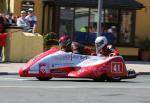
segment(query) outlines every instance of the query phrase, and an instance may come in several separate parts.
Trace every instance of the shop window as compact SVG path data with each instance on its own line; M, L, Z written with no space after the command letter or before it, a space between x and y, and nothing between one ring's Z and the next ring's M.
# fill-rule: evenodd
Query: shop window
M30 8L34 9L34 2L32 1L22 1L21 7L23 8L21 9L26 11Z
M132 36L131 34L133 33L131 33L132 27L132 12L130 11L121 11L121 23L120 34L120 38L119 39L120 43L124 43L128 44L132 42L132 38L131 40Z
M118 10L112 9L106 9L102 10L101 14L102 12L101 17L102 15L101 19L102 27L109 28L112 26L114 26L118 25L118 16L119 18L118 14ZM98 9L90 9L90 25L88 26L91 26L95 28L97 24L98 20Z
M60 20L59 35L66 34L70 35L74 37L76 41L82 41L82 43L94 43L94 42L96 35L97 30L98 14L98 9L94 8L76 8L60 7ZM101 18L102 28L102 32L106 31L108 32L112 32L115 38L114 43L118 45L127 45L132 43L133 42L132 37L133 37L132 33L133 17L133 12L128 10L121 10L120 13L118 9L103 9L101 13L102 13Z
M105 32L114 32L112 33L114 36L114 43L117 43L118 37L118 26L117 26L119 22L118 23L119 18L118 14L118 10L114 9L103 9L101 13L102 13L101 16L101 25L102 29L101 27L102 34ZM96 33L97 31L97 23L99 18L98 17L98 9L90 9L90 23L89 28L90 28L89 32L92 33Z
M90 23L89 28L89 32L94 33L98 32L97 31L97 27L98 15L98 9L91 9L90 12L90 19L89 23L90 21L89 25ZM103 23L103 18L101 19L102 21ZM102 17L103 17L103 16L102 15Z
M75 11L75 31L86 32L88 32L88 25L89 21L88 23L89 17L89 8L76 8Z
M76 33L75 37L79 39L81 40L79 41L84 41L84 43L86 42L92 44L93 44L96 36L97 30L97 23L99 18L98 17L98 9L94 8L79 8L75 9L75 33ZM118 10L114 9L113 10L111 9L103 9L101 13L102 13L101 16L102 16L101 19L102 27L102 32L104 32L103 30L106 29L106 31L110 28L112 27L115 32L114 31L115 39L114 41L117 42L117 35L118 37L117 28L119 17L118 14ZM87 32L85 33L79 33L81 32ZM77 36L79 37L76 37Z
M105 15L104 13L104 19L105 23L118 23L118 10L112 9L105 9L104 11Z
M64 34L68 35L72 35L73 33L73 28L74 26L73 25L74 21L73 23L74 15L74 8L62 7L60 7L60 23L59 27L60 25L59 30L59 35L64 35Z

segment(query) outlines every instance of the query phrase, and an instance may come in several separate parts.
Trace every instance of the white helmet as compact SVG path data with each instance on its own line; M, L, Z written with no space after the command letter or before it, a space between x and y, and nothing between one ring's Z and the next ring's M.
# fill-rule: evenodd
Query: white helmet
M107 45L108 42L105 36L100 36L98 37L97 37L95 41L95 45L97 49L97 51L99 51L106 45Z

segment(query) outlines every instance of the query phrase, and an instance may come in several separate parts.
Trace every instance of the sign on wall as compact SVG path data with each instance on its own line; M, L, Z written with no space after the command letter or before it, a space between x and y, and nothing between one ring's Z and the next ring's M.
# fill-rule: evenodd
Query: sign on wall
M22 1L22 7L21 5L22 9L23 10L28 11L29 8L33 8L34 10L34 1Z

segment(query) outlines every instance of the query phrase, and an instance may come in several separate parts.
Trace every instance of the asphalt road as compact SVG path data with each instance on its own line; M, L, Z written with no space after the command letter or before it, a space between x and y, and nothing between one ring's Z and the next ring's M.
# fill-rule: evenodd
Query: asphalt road
M150 103L150 75L145 76L147 75L138 76L136 79L124 80L121 82L94 82L90 79L73 79L55 78L50 81L39 81L34 78L22 78L16 75L6 75L2 76L1 74L0 79L0 103Z

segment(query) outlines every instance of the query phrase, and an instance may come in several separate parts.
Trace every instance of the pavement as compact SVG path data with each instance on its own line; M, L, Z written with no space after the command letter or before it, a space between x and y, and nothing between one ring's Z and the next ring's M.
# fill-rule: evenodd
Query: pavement
M150 75L150 62L136 61L127 61L125 62L127 69L133 69L138 73L142 75ZM4 63L0 63L0 75L18 75L18 73L19 69L25 65L25 63L16 63L6 62Z

